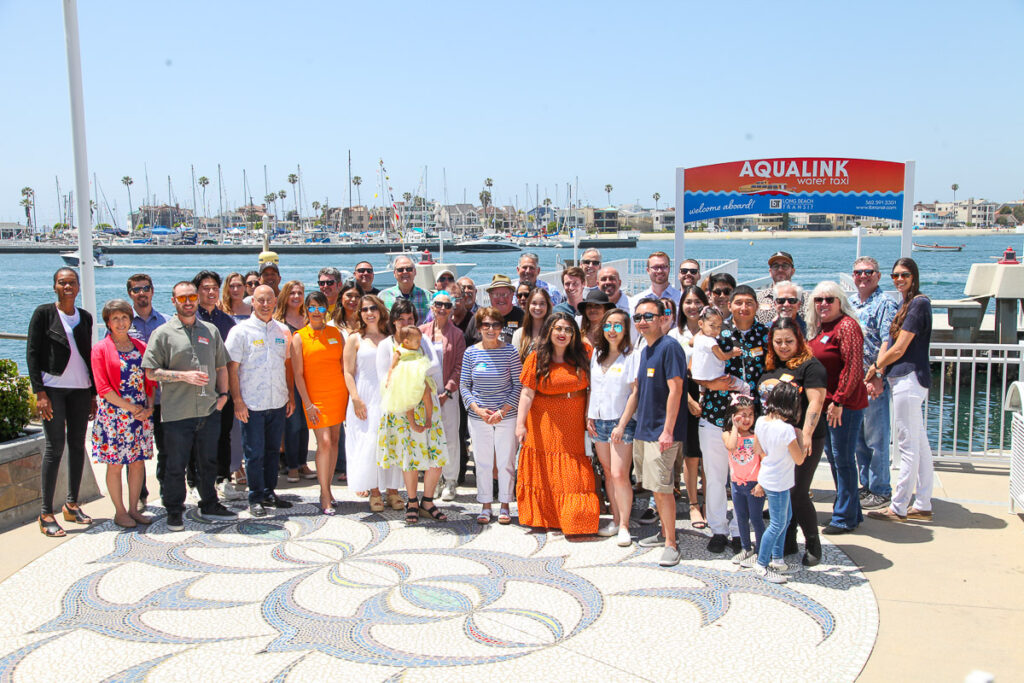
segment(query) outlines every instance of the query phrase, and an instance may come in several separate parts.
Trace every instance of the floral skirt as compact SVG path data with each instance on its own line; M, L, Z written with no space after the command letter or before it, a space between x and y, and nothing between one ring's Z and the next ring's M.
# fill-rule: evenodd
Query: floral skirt
M377 464L384 469L396 467L404 471L425 470L447 464L447 440L443 427L440 407L435 400L429 429L419 433L412 429L405 413L398 414L386 412L382 414L378 432L376 456ZM422 423L425 418L425 406L421 401L414 412L417 421Z
M98 463L118 465L126 465L141 460L149 459L152 455L154 446L152 418L142 421L137 420L127 411L123 410L99 397L97 404L97 413L92 429L92 449L93 459Z

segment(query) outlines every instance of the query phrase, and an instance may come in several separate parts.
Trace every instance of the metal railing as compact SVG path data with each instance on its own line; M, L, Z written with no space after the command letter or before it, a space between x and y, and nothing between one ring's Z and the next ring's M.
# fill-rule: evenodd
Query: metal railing
M1007 463L1010 455L1011 416L1002 409L1008 386L1024 374L1024 344L976 344L932 343L929 350L933 381L926 409L926 428L936 461ZM899 462L894 444L894 462Z

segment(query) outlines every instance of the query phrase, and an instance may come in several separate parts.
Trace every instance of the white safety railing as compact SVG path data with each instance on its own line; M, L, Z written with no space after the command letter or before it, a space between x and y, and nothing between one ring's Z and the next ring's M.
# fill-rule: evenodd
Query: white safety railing
M1007 463L1010 455L1010 432L1011 416L1003 410L1003 401L1010 383L1021 377L1024 366L1024 345L932 343L928 354L933 365L933 380L926 411L926 428L936 461L983 462ZM898 461L898 454L894 452L894 463Z

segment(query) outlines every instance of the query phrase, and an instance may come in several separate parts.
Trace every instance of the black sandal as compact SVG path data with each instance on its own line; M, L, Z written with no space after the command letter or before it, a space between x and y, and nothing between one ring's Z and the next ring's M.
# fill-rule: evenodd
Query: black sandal
M406 511L405 520L406 524L411 525L417 523L421 512L418 499L412 498L406 504Z
M420 500L421 503L431 503L431 508L426 508L421 505L419 509L419 514L422 516L428 516L439 522L447 522L448 518L437 506L433 504L433 498L424 496Z
M88 525L92 524L93 520L83 512L80 506L71 509L66 503L61 510L65 521L72 522L82 525Z
M56 521L55 519L47 521L40 516L38 519L40 530L42 534L48 537L62 537L67 536L65 532Z

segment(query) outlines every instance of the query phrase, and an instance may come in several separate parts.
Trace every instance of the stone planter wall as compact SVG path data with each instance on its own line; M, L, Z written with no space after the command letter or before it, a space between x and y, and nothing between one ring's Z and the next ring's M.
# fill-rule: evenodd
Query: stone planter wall
M41 427L32 425L26 428L27 436L0 444L0 532L19 526L38 517L41 503L41 463L45 440ZM100 493L91 467L85 463L78 501L83 503L100 498ZM54 500L54 509L59 518L59 509L66 497L67 485L67 457L66 450L60 466Z

